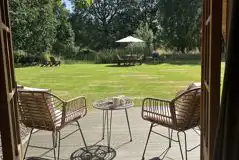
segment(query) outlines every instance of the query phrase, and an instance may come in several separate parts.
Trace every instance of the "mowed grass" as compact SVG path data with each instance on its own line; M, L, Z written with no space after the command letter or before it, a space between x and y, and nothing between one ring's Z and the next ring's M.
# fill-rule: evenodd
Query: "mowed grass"
M78 96L82 95L87 98L88 106L91 106L94 101L102 98L120 95L130 96L134 98L136 106L140 106L143 98L148 97L157 97L170 99L174 97L176 92L185 87L192 82L200 82L201 68L199 59L194 61L173 61L169 63L165 63L156 65L146 65L146 64L128 67L116 67L111 65L101 64L66 64L59 67L38 67L16 68L16 77L18 84L31 87L40 88L47 88L51 89L53 93L66 100Z

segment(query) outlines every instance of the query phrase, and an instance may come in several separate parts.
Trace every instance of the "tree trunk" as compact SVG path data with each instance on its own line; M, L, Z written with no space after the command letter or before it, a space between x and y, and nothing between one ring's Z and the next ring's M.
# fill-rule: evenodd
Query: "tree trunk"
M186 47L182 46L180 48L181 53L184 54L185 54L185 48Z

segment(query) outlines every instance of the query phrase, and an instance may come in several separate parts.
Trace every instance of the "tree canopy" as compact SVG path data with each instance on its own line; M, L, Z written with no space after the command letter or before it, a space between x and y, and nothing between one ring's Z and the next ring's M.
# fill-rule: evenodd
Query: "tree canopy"
M69 57L77 56L78 52L83 48L92 49L96 51L111 48L116 48L120 46L114 41L130 35L134 35L145 40L149 49L152 44L168 49L172 49L181 53L184 53L199 47L200 28L201 2L197 0L108 0L71 0L73 7L72 13L69 11L61 0L36 0L32 1L26 0L10 0L10 12L12 24L13 45L15 50L22 50L31 55L39 55L47 51L58 56Z

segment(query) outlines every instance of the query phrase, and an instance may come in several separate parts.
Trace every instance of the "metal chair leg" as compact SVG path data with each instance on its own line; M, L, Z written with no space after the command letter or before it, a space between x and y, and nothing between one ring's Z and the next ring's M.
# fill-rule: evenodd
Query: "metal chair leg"
M106 118L106 114L104 110L103 111L103 121L102 134L102 141L104 138L105 130Z
M153 125L153 123L151 123L150 128L146 142L144 150L142 157L142 160L146 159L145 158L145 156L144 158L145 154L148 143L152 129Z
M76 121L76 122L78 126L83 140L84 145L86 149L87 150L88 150L85 140L84 135L83 137L83 133L81 129L80 125L78 121Z
M27 150L29 146L30 140L32 135L33 129L31 129L29 138L25 151L23 160L24 158L25 160L25 158L27 151Z
M57 154L58 152L57 160L59 160L60 154L60 148L61 142L60 144L61 138L61 133L62 132L58 131L58 145Z
M110 117L109 124L106 125L108 125L107 129L108 127L108 134L107 132L108 136L108 153L110 151L111 137L112 121L112 109L110 112ZM108 124L108 119L107 122ZM107 116L108 118L108 115Z
M52 134L53 150L54 154L54 160L56 160L56 150L55 150L57 143L57 136L56 132L53 131Z
M110 146L111 138L111 134L112 120L112 109L110 112L110 118L109 115L108 111L109 113L108 109L105 114L106 114L106 118L107 132L107 140L108 152L110 152Z
M178 141L180 149L182 160L184 160L184 158L182 148L179 134L181 133L179 132L177 132ZM184 134L185 146L185 160L187 160L187 144L186 133L183 131L182 133Z
M168 128L168 132L169 136L168 139L169 137L169 148L171 148L172 139L173 131L172 129ZM170 131L171 129L171 133Z
M127 109L125 109L125 112L128 126L130 137L130 142L132 142L132 136L131 132L130 125L128 117Z

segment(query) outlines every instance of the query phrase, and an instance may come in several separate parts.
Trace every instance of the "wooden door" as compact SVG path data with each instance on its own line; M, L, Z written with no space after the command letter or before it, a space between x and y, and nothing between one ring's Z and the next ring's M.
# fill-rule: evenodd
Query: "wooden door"
M20 146L20 141L19 126L17 112L16 89L16 85L14 69L14 65L12 49L11 31L9 17L8 0L1 0L0 3L0 53L0 109L0 128L2 145L3 153L3 160L14 160L20 158L20 154L18 146Z
M214 141L215 141L216 133L217 122L219 114L220 96L220 75L221 57L222 19L222 0L204 0L203 7L202 30L202 41L201 46L202 44L201 71L202 71L201 76L202 89L201 110L201 160L211 160L213 155Z

